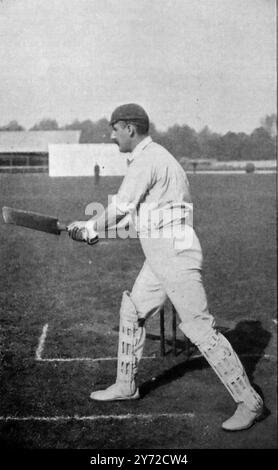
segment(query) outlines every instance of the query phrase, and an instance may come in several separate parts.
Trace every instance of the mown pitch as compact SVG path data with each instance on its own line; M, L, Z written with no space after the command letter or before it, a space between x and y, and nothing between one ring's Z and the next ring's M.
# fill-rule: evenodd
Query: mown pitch
M168 353L165 358L159 358L159 318L150 319L145 354L149 358L142 361L139 375L142 399L135 403L94 403L88 398L92 388L107 387L115 378L117 344L118 312L123 290L131 288L144 259L138 240L114 241L91 247L73 242L64 234L58 237L0 223L1 259L0 271L1 345L1 417L0 422L2 445L7 448L107 448L128 449L241 448L276 448L276 240L275 213L275 175L199 175L190 175L194 206L194 223L204 250L204 280L211 311L241 357L251 378L264 395L269 412L268 418L247 431L230 435L221 431L220 425L234 410L233 402L210 368L195 352L188 362L183 352L183 337L179 334L178 357L171 356L170 332L170 315L167 321ZM91 178L63 178L51 179L45 175L0 175L1 207L5 205L54 215L65 221L83 219L85 206L91 201L106 202L107 195L117 191L121 178L102 178L97 186ZM44 341L40 342L46 324L47 330ZM103 358L98 362L90 359Z

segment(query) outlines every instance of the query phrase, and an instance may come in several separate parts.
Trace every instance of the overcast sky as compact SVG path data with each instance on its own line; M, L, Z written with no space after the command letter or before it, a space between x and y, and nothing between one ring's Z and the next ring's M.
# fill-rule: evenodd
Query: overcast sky
M198 130L207 125L214 131L224 133L229 130L250 132L260 125L260 118L276 111L276 47L275 0L0 0L0 126L14 119L27 128L45 117L56 118L60 125L72 122L75 118L96 120L105 117L109 117L115 106L127 102L137 102L144 106L157 127L162 130L175 123L186 124Z

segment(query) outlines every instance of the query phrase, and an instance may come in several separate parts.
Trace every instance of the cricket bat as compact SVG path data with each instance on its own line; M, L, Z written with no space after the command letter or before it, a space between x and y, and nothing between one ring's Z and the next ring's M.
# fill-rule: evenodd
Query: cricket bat
M40 213L7 207L3 207L2 211L4 222L7 224L11 224L26 227L31 229L54 234L59 236L62 231L67 231L67 225L59 221L58 218L46 215ZM112 236L111 238L107 235L109 232L109 230L99 234L99 239L109 238L110 241L114 238L120 239L126 237L116 236ZM89 245L96 243L94 239L87 241ZM133 237L134 239L138 236L134 230ZM110 233L113 229L116 230L117 226L116 225L110 229ZM119 229L124 228L124 224L119 225ZM86 241L80 238L81 239L76 241ZM126 218L125 225L128 221Z
M2 211L4 222L8 224L12 224L29 228L35 230L37 230L58 235L63 231L67 230L66 224L59 222L58 218L53 217L46 215L34 212L16 209L8 207L3 207Z

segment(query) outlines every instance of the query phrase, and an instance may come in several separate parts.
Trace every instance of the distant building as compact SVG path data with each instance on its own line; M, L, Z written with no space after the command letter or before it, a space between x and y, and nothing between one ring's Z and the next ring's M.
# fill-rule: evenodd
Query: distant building
M63 130L59 130L55 131L0 131L0 171L10 170L15 170L18 168L30 167L45 168L47 172L48 165L49 147L50 144L73 144L79 142L81 131Z
M255 169L262 170L276 170L277 164L277 160L238 160L220 161L216 159L207 159L203 158L191 160L184 157L180 159L180 162L186 171L191 171L198 172L203 170L208 171L213 170L245 170L248 163L254 164Z
M123 154L119 152L119 147L115 144L107 144L103 143L97 144L89 143L91 144L77 144L69 145L57 144L49 146L49 175L53 177L72 176L94 176L96 164L99 168L99 174L102 176L122 176L126 174L127 168L127 154Z
M191 159L186 157L182 157L179 161L180 163L186 171L192 170L196 171L196 169L208 169L214 165L217 161L217 159L209 159L201 158Z
M249 159L251 160L241 160L221 161L217 161L214 165L215 169L219 168L224 169L245 169L246 165L249 163L253 163L256 169L276 169L277 164L276 160L255 160Z

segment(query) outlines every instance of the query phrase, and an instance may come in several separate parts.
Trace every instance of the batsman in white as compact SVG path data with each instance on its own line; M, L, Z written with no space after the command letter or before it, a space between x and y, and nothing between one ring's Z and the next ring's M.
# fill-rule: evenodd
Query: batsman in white
M117 223L130 212L133 219L146 259L131 291L124 291L120 311L120 320L117 375L115 383L106 389L92 392L91 398L98 401L131 400L140 398L136 380L139 362L142 356L145 339L145 323L148 318L158 312L168 297L176 309L181 321L179 326L182 332L198 347L231 395L237 405L234 415L221 424L223 429L233 431L246 429L262 417L264 410L263 400L251 385L239 358L228 341L215 327L215 321L208 309L206 294L202 282L201 272L202 266L202 252L200 244L192 225L192 205L187 177L183 169L174 157L164 148L153 141L149 134L149 119L144 109L136 104L130 103L117 107L111 116L112 140L117 143L121 152L130 153L128 170L112 203L98 219L71 223L67 228L72 239L98 240L98 232L102 232L115 224L115 213Z

